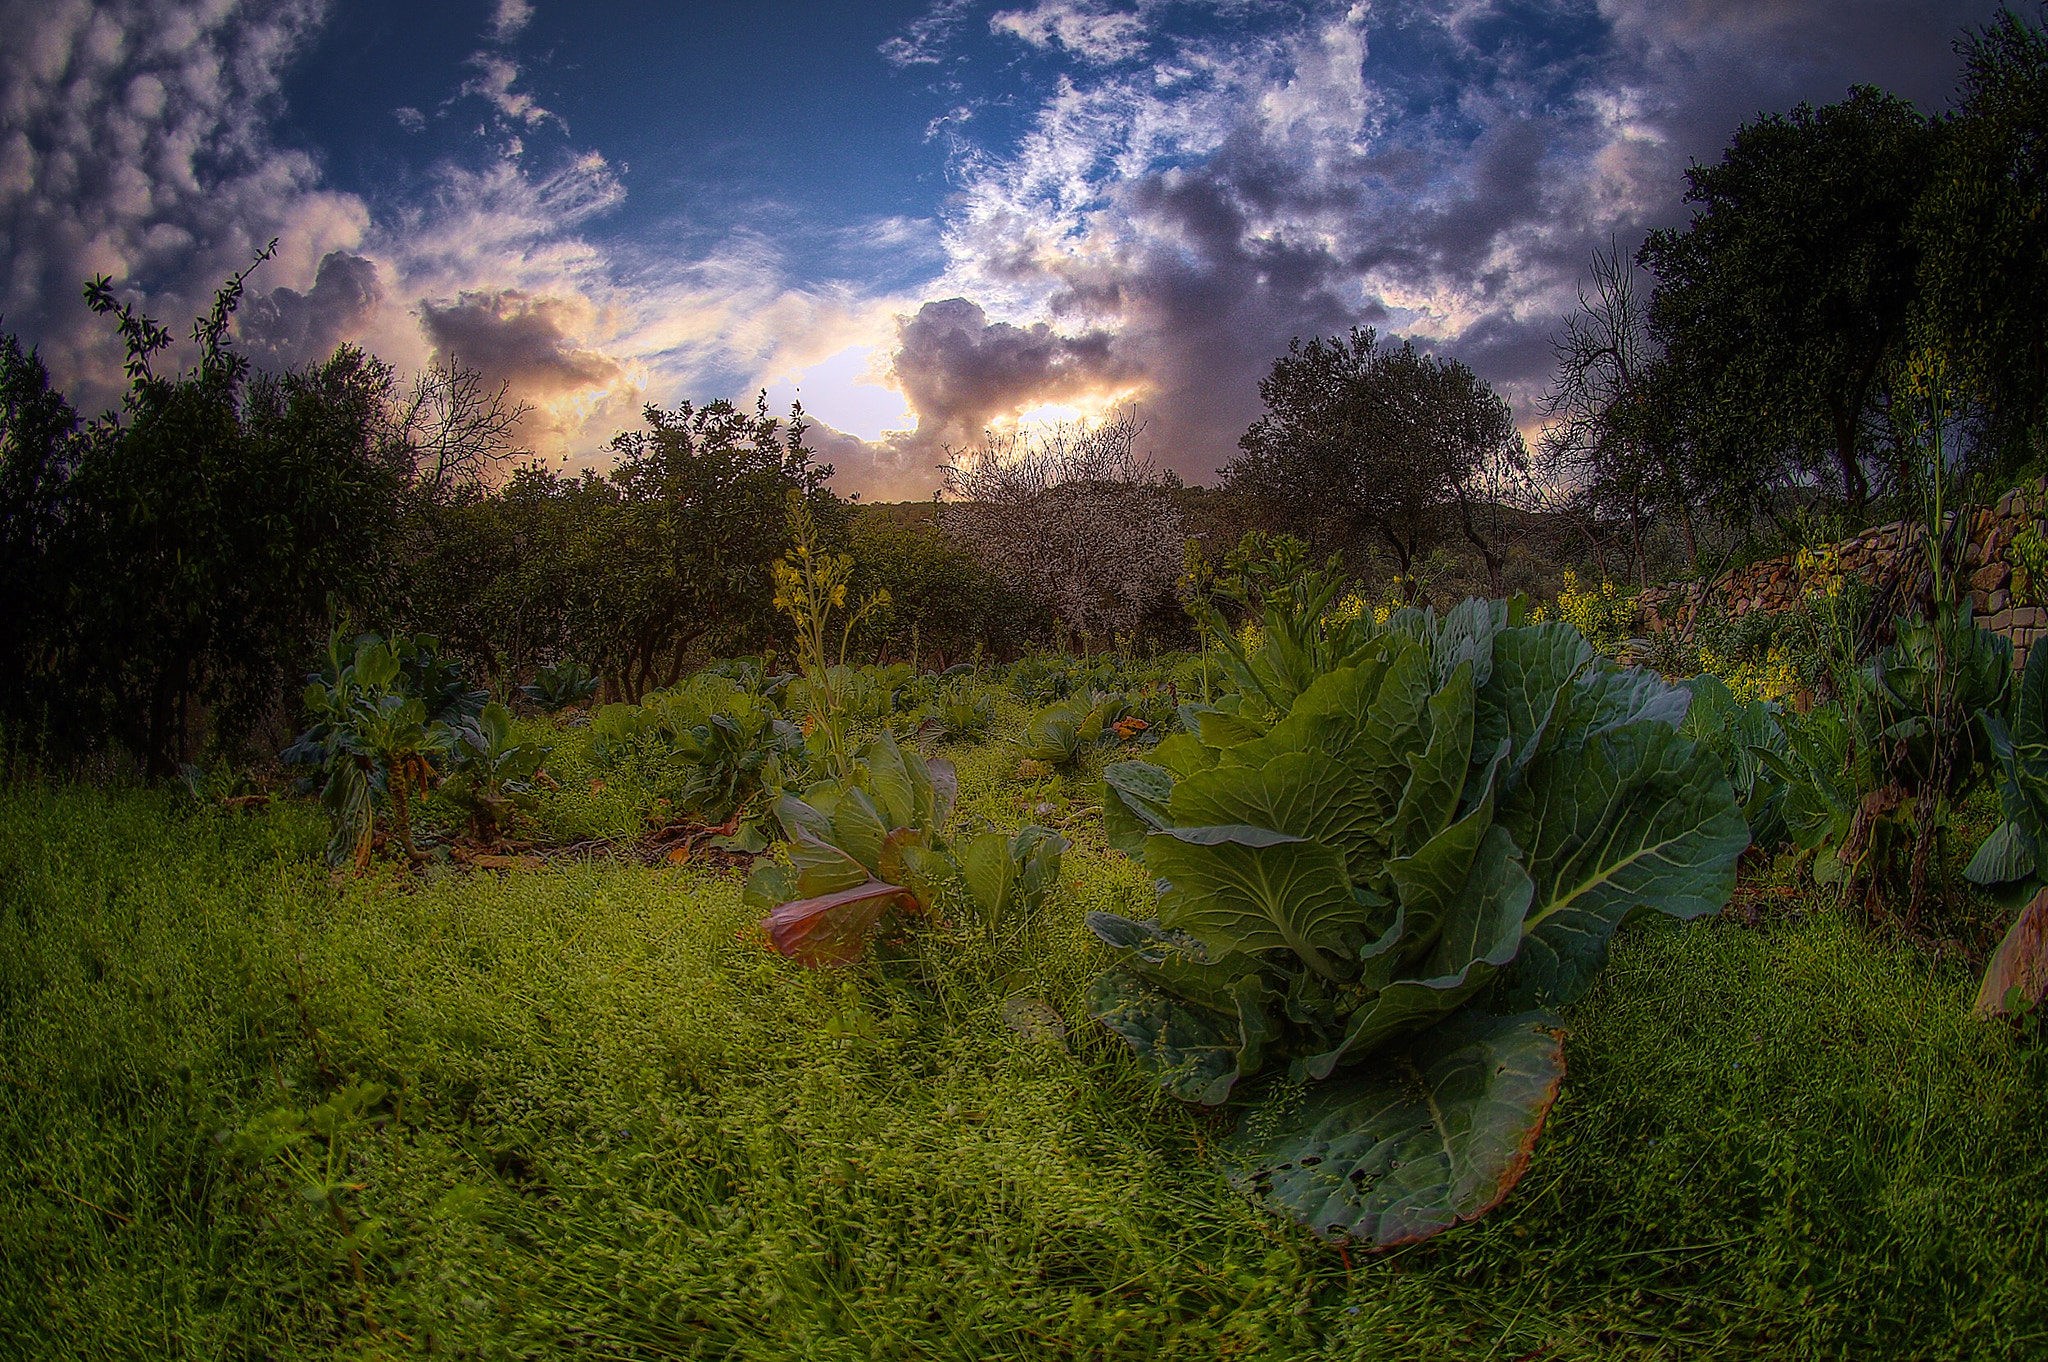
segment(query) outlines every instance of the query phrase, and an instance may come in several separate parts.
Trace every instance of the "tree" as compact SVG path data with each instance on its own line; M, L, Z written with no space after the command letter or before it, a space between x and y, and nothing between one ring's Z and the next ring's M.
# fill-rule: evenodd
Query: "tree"
M1923 341L1949 359L1952 371L1973 394L1990 445L2018 463L2038 454L2048 413L2048 267L2048 32L2006 11L1958 45L1965 64L1962 98L1946 133L1934 181L1915 209L1911 235L1920 255Z
M361 603L379 591L389 561L406 470L384 435L391 371L354 349L286 375L253 375L229 342L230 323L249 270L229 280L193 330L198 362L175 377L156 374L153 359L173 341L167 329L118 299L104 277L86 285L87 305L112 319L126 346L129 386L121 408L82 426L50 386L39 362L10 340L0 345L0 389L5 393L4 581L17 589L21 637L9 642L8 685L0 709L75 751L112 738L143 759L147 773L158 777L196 756L203 738L232 743L280 698L286 678L315 646L330 600Z
M1666 348L1682 438L1695 444L1710 481L1737 494L1781 482L1786 472L1804 479L1832 477L1852 516L1861 515L1870 493L1868 469L1877 460L1888 369L1900 356L1913 306L1916 252L1907 229L1935 150L1936 133L1910 103L1870 87L1854 87L1846 101L1818 109L1802 104L1788 116L1770 114L1739 128L1718 165L1692 165L1687 200L1700 205L1687 228L1653 231L1637 257L1659 280L1650 308L1653 331Z
M1143 427L1131 417L1119 417L1092 427L1062 426L1039 438L989 436L980 449L956 455L944 471L939 510L941 529L968 545L988 570L1052 611L1064 629L1085 639L1106 642L1135 635L1141 621L1170 591L1181 566L1183 538L1176 477L1135 453L1135 441Z
M941 532L930 509L908 523L891 514L897 507L855 507L847 545L854 561L853 595L860 600L883 594L887 600L853 635L864 656L900 657L937 670L966 659L977 646L992 656L1015 656L1037 626L1049 634L1050 620L1020 591L996 580L965 545Z
M1625 525L1630 563L1639 579L1647 581L1646 533L1652 520L1664 516L1681 526L1688 559L1698 562L1694 507L1700 493L1663 418L1657 384L1660 349L1649 328L1648 300L1633 263L1624 260L1617 244L1592 257L1592 293L1580 289L1578 308L1566 317L1552 344L1558 370L1543 402L1542 479L1604 559L1603 532L1608 525Z
M673 411L646 407L647 430L623 433L611 442L619 461L608 478L618 494L606 540L607 561L591 564L612 621L590 659L634 696L678 681L693 647L705 642L728 648L762 646L776 631L770 568L786 547L786 499L793 492L811 501L817 514L836 529L844 511L824 485L833 469L812 462L800 407L793 407L788 426L768 415L764 393L750 416L723 399L698 407L686 402Z
M1259 386L1267 410L1239 440L1240 453L1223 471L1224 488L1259 499L1321 549L1355 550L1369 537L1390 549L1407 594L1413 597L1415 564L1452 533L1463 536L1481 555L1496 591L1505 555L1498 512L1527 468L1527 456L1508 405L1460 361L1381 344L1372 328L1353 328L1347 337L1293 342Z

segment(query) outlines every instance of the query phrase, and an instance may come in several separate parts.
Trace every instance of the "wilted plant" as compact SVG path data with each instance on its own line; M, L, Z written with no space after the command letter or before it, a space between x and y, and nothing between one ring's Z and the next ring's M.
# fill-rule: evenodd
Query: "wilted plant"
M1506 603L1469 600L1444 618L1409 610L1371 637L1313 638L1282 611L1269 612L1296 655L1335 663L1256 676L1264 692L1300 682L1269 714L1201 712L1198 733L1174 735L1151 762L1121 762L1105 771L1105 827L1115 845L1142 859L1160 889L1151 923L1094 913L1090 926L1125 955L1095 986L1089 1006L1169 1092L1194 1102L1223 1103L1245 1081L1273 1074L1224 1150L1234 1180L1260 1200L1324 1233L1388 1247L1426 1237L1489 1210L1518 1180L1564 1074L1558 1006L1581 996L1606 958L1609 937L1624 921L1653 911L1688 919L1724 905L1749 833L1717 760L1677 732L1690 696L1647 673L1615 669L1566 624L1516 625Z

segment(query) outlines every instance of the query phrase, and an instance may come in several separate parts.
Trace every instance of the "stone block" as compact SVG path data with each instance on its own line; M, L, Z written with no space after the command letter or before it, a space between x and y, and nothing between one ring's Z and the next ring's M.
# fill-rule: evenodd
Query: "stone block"
M1985 609L1995 612L2007 610L2010 604L2010 592L2002 588L1987 593Z
M1977 569L1971 578L1972 589L1991 591L2007 586L2011 575L2010 566L2003 562L1993 562Z
M2008 608L1992 611L1979 621L1980 625L1995 632L2009 635L2015 627L2012 612Z

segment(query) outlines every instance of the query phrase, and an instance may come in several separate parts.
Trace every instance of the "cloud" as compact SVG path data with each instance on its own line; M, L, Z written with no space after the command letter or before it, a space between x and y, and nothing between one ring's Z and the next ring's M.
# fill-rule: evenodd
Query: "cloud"
M302 152L277 146L266 131L279 106L281 74L315 29L321 7L307 0L244 4L0 0L0 221L0 314L9 330L32 340L76 401L90 408L112 402L119 389L119 349L103 320L87 315L80 299L81 281L101 273L115 280L120 294L181 333L225 277L246 266L265 242L279 237L282 253L266 276L309 279L328 253L360 247L369 214L356 198L323 189L316 163Z
M1132 60L1144 54L1148 45L1144 22L1137 14L1112 10L1093 0L1041 0L1033 9L1002 11L990 19L991 31L1016 38L1037 49L1057 49L1092 64L1108 64Z
M440 362L458 361L491 379L509 382L521 395L541 400L612 385L624 372L621 362L578 343L577 337L591 329L594 309L582 298L537 296L518 289L490 292L466 292L447 302L423 301L422 323Z
M304 292L281 286L265 292L251 292L237 315L237 336L242 349L259 364L277 370L325 357L344 341L354 338L383 305L386 298L375 261L338 249L322 258L312 289Z
M937 64L943 60L947 46L973 5L973 0L936 0L926 12L908 25L904 32L885 41L878 49L886 62L898 68Z
M1549 340L1593 251L1616 237L1630 249L1650 227L1684 222L1683 172L1690 159L1714 159L1738 124L1766 110L1840 99L1852 81L1876 81L1938 108L1955 78L1952 39L1993 12L1990 2L1881 0L1851 25L1828 0L1571 0L1191 5L1149 0L1118 10L1092 0L1048 0L993 15L992 32L1068 62L1010 147L972 144L972 121L950 123L958 198L944 225L949 267L927 292L963 320L977 307L1015 320L1020 335L1038 318L1091 339L1091 376L1113 364L1124 397L1141 402L1161 460L1195 478L1213 473L1258 411L1257 383L1290 339L1367 323L1466 360L1532 417L1549 375ZM992 363L948 332L944 345L905 325L896 370L921 422L953 439L964 421L1052 400L1077 386L1064 372ZM934 59L961 35L956 22L919 48ZM1127 58L1149 51L1170 54L1135 69Z
M921 419L917 431L925 445L964 445L978 438L992 419L1017 407L1096 393L1126 384L1135 371L1114 353L1109 333L1096 329L1072 336L1057 334L1043 321L1027 327L988 321L982 308L966 299L956 298L925 303L914 316L900 318L892 374Z
M530 0L497 0L492 16L489 33L492 40L501 44L510 42L522 32L532 19L534 7Z

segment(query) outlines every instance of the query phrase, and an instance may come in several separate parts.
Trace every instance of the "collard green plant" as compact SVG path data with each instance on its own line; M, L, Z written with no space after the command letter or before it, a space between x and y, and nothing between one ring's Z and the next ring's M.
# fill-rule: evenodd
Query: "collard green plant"
M1328 670L1271 671L1261 682L1295 688L1270 722L1201 713L1196 732L1161 744L1159 762L1121 762L1105 771L1105 825L1113 843L1143 861L1160 886L1154 922L1091 914L1090 926L1124 955L1093 987L1090 1007L1170 1093L1195 1102L1221 1104L1248 1080L1266 1079L1224 1155L1234 1177L1259 1200L1322 1231L1389 1248L1475 1217L1500 1201L1518 1178L1563 1074L1557 1008L1586 991L1622 922L1651 912L1689 919L1724 905L1749 832L1718 760L1678 732L1690 695L1648 673L1617 670L1568 625L1510 625L1507 604L1473 600L1442 618L1415 611L1326 655Z
M410 859L424 859L411 837L411 797L432 788L443 762L456 746L458 728L475 722L488 697L467 687L460 663L443 657L434 638L363 634L347 645L336 629L320 671L309 676L303 700L314 722L282 755L283 762L315 768L309 780L317 789L333 830L327 853L330 864L366 866L373 842L375 803L380 796L389 803L395 834Z
M941 688L925 710L924 729L947 741L977 742L985 737L995 718L993 697L964 678Z
M868 933L892 907L907 912L928 911L951 886L957 886L992 926L1014 913L1036 911L1057 879L1064 840L1042 828L1028 827L1013 836L990 831L953 845L944 834L957 793L957 778L950 761L925 759L883 731L862 748L849 779L821 783L778 800L774 809L790 841L788 862L764 862L751 874L742 900L766 914L762 924L775 951L812 966L849 964L861 956Z
M545 744L518 741L511 712L495 701L485 706L475 721L457 728L452 752L454 768L438 792L468 814L473 837L484 843L494 842L516 811L531 811L539 804L533 783L551 749Z
M1904 891L1913 922L1925 895L1934 842L1954 806L1987 778L1998 754L2011 677L2011 642L1977 626L1966 603L1940 606L1932 620L1898 619L1895 640L1866 667L1845 673L1842 697L1799 718L1778 716L1788 739L1783 753L1759 749L1759 760L1788 787L1782 808L1794 845L1812 856L1815 881L1841 886L1843 894L1875 905Z
M1074 765L1085 753L1132 739L1156 742L1179 717L1172 703L1161 693L1149 692L1135 698L1122 692L1090 692L1048 707L1030 721L1017 743L1024 757L1058 768Z
M1979 847L1964 872L1967 879L1987 888L2007 904L2025 903L2048 885L2048 804L2048 648L2031 653L2019 686L2009 725L1996 714L1986 718L1998 770L1998 788L2002 820Z
M583 702L596 695L601 679L581 662L566 661L538 670L533 681L520 686L521 693L541 711L552 713Z

